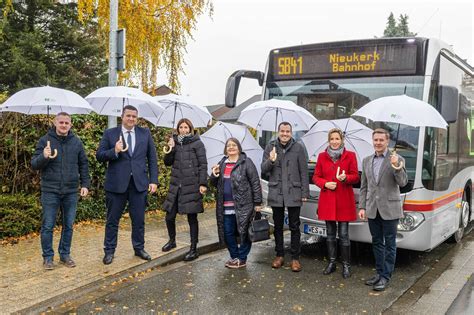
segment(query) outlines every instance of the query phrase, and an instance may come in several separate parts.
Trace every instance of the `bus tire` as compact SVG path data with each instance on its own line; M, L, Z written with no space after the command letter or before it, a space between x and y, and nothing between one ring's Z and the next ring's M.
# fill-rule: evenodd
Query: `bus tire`
M464 235L465 230L468 225L470 217L470 205L468 200L467 187L464 191L462 198L461 205L461 211L460 216L459 227L456 231L452 236L450 240L454 243L460 243Z

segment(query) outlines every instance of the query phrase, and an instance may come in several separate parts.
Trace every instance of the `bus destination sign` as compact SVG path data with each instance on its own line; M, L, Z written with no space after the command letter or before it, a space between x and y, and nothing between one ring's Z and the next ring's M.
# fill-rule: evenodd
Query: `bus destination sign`
M309 78L341 77L356 76L391 75L412 75L416 73L417 67L417 45L384 44L360 47L325 48L308 51L283 52L277 51L273 51L272 72L274 80L286 79Z

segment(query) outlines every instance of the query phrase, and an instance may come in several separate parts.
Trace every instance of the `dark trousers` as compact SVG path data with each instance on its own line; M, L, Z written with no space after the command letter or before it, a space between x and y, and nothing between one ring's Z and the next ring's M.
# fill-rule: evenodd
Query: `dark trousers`
M147 195L147 191L139 192L136 188L132 177L131 177L127 191L123 193L106 192L107 220L106 225L104 245L104 252L107 254L113 254L117 245L117 236L120 219L128 200L129 212L132 223L132 243L134 250L143 250L145 241L144 237L145 229L144 220Z
M250 253L252 243L247 238L241 242L239 247L236 235L238 235L237 227L236 214L231 215L224 215L224 236L227 247L228 250L232 259L238 258L242 262L246 262L249 251Z
M42 211L41 244L44 258L50 258L54 256L53 243L53 232L56 222L56 217L58 209L62 208L62 228L58 251L61 258L69 257L73 233L73 225L75 220L77 205L77 193L63 194L65 195L51 192L42 192L41 197Z
M300 207L287 207L288 212L289 228L291 232L291 253L292 259L298 260L301 252L300 245L301 232L300 231ZM274 224L274 230L275 246L276 256L283 257L284 255L284 239L283 235L284 215L284 211L285 207L272 207Z
M396 256L396 242L397 226L400 219L388 220L382 219L378 211L375 219L368 219L369 227L372 238L372 244L376 265L376 269L378 274L389 280L390 279L395 266Z
M331 221L326 221L327 237L327 241L332 241L336 242L336 236L338 233L339 237L340 245L343 246L350 246L349 233L349 223L347 222Z
M176 197L171 211L167 212L165 219L169 237L170 239L175 240L176 236L176 218L178 211L178 197ZM197 213L192 214L187 214L187 218L190 229L190 237L192 245L198 243L199 226L198 224ZM179 195L179 190L177 195Z

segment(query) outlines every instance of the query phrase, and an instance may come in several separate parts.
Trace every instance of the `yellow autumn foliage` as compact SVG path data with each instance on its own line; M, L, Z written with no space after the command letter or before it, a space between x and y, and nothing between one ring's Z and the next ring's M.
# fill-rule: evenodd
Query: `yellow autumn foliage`
M188 39L192 38L192 31L196 29L197 18L204 13L213 14L212 0L119 0L119 10L118 27L126 29L126 71L119 73L119 83L127 85L140 85L144 91L153 91L156 86L158 70L162 68L166 69L168 77L168 86L177 93L180 88L178 76L183 70L184 54ZM99 34L108 42L109 24L109 0L78 0L79 20L86 22L92 19L97 20L99 27Z

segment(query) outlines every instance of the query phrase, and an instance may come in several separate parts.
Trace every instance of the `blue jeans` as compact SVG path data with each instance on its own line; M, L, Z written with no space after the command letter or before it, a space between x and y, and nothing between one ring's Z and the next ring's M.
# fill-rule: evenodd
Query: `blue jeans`
M382 219L378 211L375 219L368 219L369 227L372 238L372 244L376 265L376 269L378 274L389 280L394 270L396 258L396 242L397 226L400 219L388 220Z
M246 261L252 245L248 238L244 241L241 241L240 247L237 243L236 235L238 235L237 226L236 215L234 214L232 215L224 215L224 236L227 247L228 250L232 259L238 258L241 261Z
M54 256L53 243L53 230L55 226L58 209L61 208L63 213L62 218L62 227L60 240L58 250L60 257L64 258L70 255L70 250L73 233L73 225L75 220L78 196L76 192L68 194L61 194L49 192L42 192L41 197L42 211L43 209L42 218L41 236L42 256L45 258L51 258Z

